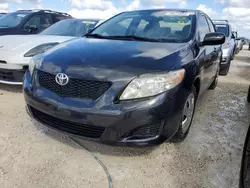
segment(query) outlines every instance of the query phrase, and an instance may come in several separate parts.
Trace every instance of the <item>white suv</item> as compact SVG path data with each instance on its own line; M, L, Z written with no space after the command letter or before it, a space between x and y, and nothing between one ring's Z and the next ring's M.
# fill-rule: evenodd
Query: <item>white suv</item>
M235 49L236 45L235 41L235 37L232 31L231 25L229 24L227 20L214 20L213 22L215 26L217 32L224 33L226 37L226 41L225 42L222 46L222 52L223 50L222 58L220 66L220 75L227 75L230 67L231 61L234 57L235 53Z

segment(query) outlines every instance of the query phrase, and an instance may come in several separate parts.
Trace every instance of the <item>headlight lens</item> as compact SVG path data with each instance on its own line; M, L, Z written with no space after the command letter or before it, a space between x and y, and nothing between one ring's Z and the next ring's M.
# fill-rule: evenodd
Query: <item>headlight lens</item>
M226 43L228 42L225 43L221 46L225 49L226 48L230 48L230 43Z
M36 55L44 52L58 44L60 43L45 43L47 44L43 44L35 47L27 52L24 56L25 57L32 57Z
M42 63L43 58L36 56L32 58L31 59L29 65L29 70L31 75L33 75L34 70L37 65L40 66L41 61Z
M130 84L126 87L124 91L120 97L120 100L124 100L135 99L153 96L162 93L171 89L180 84L184 77L185 73L185 69L179 69L181 70L173 71L163 74L146 74L132 80Z

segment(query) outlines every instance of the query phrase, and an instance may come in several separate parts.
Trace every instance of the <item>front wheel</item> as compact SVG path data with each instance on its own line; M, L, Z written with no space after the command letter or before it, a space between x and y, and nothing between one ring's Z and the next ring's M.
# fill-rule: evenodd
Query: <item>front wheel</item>
M218 70L212 83L209 88L210 90L214 90L217 86L218 84L218 80L219 70Z
M173 137L171 141L174 142L181 142L185 139L189 132L190 127L192 123L193 118L196 104L196 100L197 96L196 88L193 86L186 100L182 111L182 115L180 119L179 128L175 135Z
M234 60L236 53L236 47L233 51L233 54L231 56L231 60Z

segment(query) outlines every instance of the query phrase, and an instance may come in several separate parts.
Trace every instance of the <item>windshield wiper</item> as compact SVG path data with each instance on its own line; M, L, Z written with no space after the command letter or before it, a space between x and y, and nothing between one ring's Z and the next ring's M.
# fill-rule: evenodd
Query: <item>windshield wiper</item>
M124 35L126 36L108 36L113 38L116 39L132 40L142 41L157 42L162 42L162 40L155 39L151 38L143 37L132 35L126 35L128 36Z
M103 38L106 39L110 37L108 36L106 36L98 34L93 34L89 33L91 34L87 34L84 36L89 37L99 38Z
M89 37L99 38L108 39L114 39L129 40L145 41L154 42L162 42L165 40L163 39L155 39L151 38L143 37L133 35L115 36L107 36L96 34L87 34L84 36Z

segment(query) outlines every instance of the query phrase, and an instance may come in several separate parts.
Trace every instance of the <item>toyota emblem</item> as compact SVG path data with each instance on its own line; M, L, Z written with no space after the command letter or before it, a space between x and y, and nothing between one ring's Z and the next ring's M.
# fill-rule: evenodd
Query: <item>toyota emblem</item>
M58 73L55 78L55 79L57 83L58 84L62 86L66 85L69 81L69 77L65 74L63 73Z

